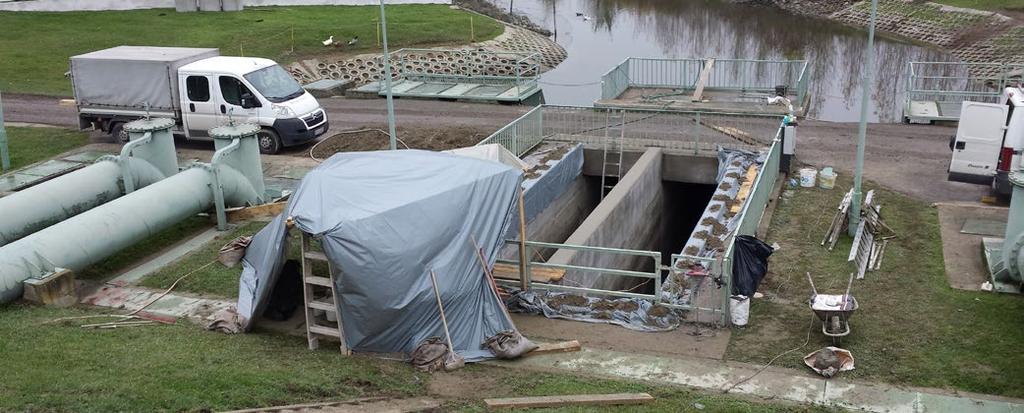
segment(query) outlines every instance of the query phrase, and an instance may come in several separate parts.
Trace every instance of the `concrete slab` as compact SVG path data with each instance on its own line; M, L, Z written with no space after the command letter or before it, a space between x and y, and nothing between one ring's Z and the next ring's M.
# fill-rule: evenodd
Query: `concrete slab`
M126 271L111 280L107 281L107 284L118 286L123 286L135 283L142 278L152 273L157 271L207 243L214 240L220 232L215 228L211 228L177 245L156 257Z
M541 371L567 371L578 374L677 385L718 392L731 387L730 393L784 400L804 404L816 404L879 413L970 412L1024 412L1024 400L973 394L951 394L940 390L926 389L906 389L894 385L848 381L841 378L827 380L807 371L778 368L768 368L737 386L732 385L756 373L761 367L749 364L687 357L661 357L652 355L602 350L584 347L580 352L543 355L512 361L490 361L485 364Z
M392 82L392 94L399 93L404 93L410 90L420 86L424 84L424 82L401 80L403 81ZM383 93L385 92L383 87L379 87L379 93Z
M480 84L468 83L459 83L454 86L440 93L439 96L444 97L458 98L470 91L476 88L481 86Z
M161 316L176 318L188 318L197 322L203 323L212 321L215 313L235 307L235 302L215 299L191 297L173 294L169 294L162 297L145 309L146 312ZM83 304L132 311L139 309L159 296L163 292L135 287L125 287L105 286L79 300Z
M943 245L943 257L948 282L952 288L975 291L980 290L981 285L990 279L988 269L984 261L982 246L983 235L967 234L961 231L968 219L981 219L1005 222L1008 216L1008 208L988 206L980 204L942 203L937 203L941 237Z

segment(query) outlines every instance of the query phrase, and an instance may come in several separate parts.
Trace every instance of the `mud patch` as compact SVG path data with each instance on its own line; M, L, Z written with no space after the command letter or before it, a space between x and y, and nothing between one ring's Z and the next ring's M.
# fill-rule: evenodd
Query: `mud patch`
M579 295L567 294L562 295L558 295L550 297L546 301L547 305L557 310L560 310L564 306L583 307L589 302L585 297Z
M399 128L396 132L400 141L398 147L404 149L406 145L411 149L421 149L439 151L471 146L475 145L488 136L491 131L481 128L458 126L435 128ZM385 131L387 126L368 126L359 128L367 130L362 132L337 134L324 139L312 149L311 154L317 159L325 159L338 152L351 152L385 150L389 148L389 139ZM306 152L297 152L295 156L307 156Z

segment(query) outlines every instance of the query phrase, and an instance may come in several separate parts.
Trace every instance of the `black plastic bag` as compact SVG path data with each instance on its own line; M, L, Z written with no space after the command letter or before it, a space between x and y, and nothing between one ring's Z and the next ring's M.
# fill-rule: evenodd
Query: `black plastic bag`
M735 253L733 266L733 281L732 294L750 297L755 293L759 284L767 272L768 258L774 251L772 247L764 242L752 236L742 235L735 238Z

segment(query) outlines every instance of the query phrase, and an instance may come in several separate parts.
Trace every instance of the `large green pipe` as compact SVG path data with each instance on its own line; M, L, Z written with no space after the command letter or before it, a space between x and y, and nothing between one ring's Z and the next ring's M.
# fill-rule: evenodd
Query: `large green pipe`
M263 194L256 192L255 187L262 187L262 181L255 184L231 164L260 163L258 151L237 151L229 156L231 161L221 165L198 164L175 175L51 226L0 248L0 303L15 300L22 295L22 282L28 278L45 274L59 267L79 271L131 245L201 212L209 210L215 205L215 188L221 188L225 206L253 205L261 202ZM255 134L232 139L255 140ZM214 156L220 160L225 156Z
M174 123L168 119L153 119L133 122L126 125L132 141L126 145L120 156L105 156L92 165L7 196L0 199L0 211L4 211L0 226L0 247L9 243L115 199L132 190L146 186L177 173L178 167L173 138L170 129Z

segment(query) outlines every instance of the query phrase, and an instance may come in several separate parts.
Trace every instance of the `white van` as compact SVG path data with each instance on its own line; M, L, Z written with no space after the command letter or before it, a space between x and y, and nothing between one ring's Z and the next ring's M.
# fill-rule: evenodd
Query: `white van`
M123 123L146 116L167 117L177 121L175 133L189 139L208 139L207 130L231 121L260 124L259 144L262 153L276 153L283 147L305 143L325 134L329 126L326 114L314 97L307 92L276 62L265 58L220 56L217 49L162 47L120 46L71 57L71 72L81 128L91 127L108 132L122 141L127 141L127 135L122 129Z
M951 181L974 183L992 186L999 195L1009 195L1012 189L1008 180L1009 172L1021 164L1024 147L1024 90L1019 86L1005 88L1003 95L1003 103L989 103L966 101L962 103L961 115L956 135L950 143L950 147L953 152L947 178Z

